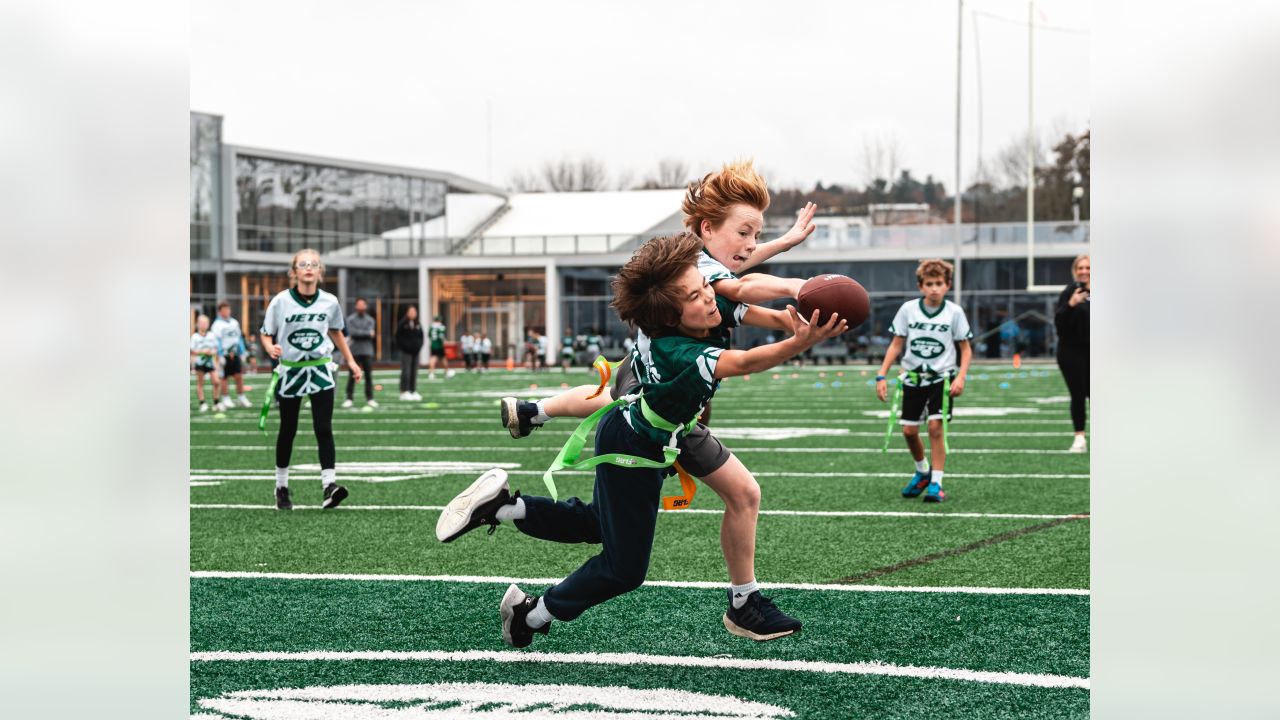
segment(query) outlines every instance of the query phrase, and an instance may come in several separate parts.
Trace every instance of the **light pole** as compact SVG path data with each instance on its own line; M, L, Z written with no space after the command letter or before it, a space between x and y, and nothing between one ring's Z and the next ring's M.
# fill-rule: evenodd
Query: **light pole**
M1073 216L1074 223L1078 225L1080 221L1080 205L1084 192L1084 188L1079 184L1081 180L1078 172L1075 177L1075 185L1072 192Z

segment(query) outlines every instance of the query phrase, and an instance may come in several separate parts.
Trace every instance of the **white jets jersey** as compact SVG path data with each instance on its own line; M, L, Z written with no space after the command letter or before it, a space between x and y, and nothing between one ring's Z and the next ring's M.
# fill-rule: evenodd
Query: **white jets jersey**
M216 336L211 332L206 332L205 334L195 333L191 336L190 347L191 351L211 350L216 355L220 355L220 345ZM197 368L204 369L213 369L215 360L215 356L200 354L195 357L195 364Z
M931 311L925 305L922 298L904 303L898 311L889 328L890 334L906 338L901 364L905 370L917 372L928 377L922 377L919 384L927 385L942 381L942 376L957 369L956 341L969 340L972 336L971 329L962 308L946 299L942 306ZM907 380L908 385L915 384Z
M338 300L334 295L322 290L308 303L293 288L277 294L268 306L261 330L262 334L271 336L282 349L281 360L291 362L309 361L331 356L335 346L329 335L329 330L343 330L345 323ZM315 367L291 368L282 363L279 367L281 395L285 397L299 397L323 391L334 387L333 373L338 369L335 361Z
M466 354L473 353L475 352L475 338L469 334L463 334L460 339L461 351Z
M724 265L709 254L704 248L698 256L697 265L699 272L706 278L708 282L714 284L716 281L724 279L736 279L737 275L732 272Z
M243 350L243 335L239 323L233 318L224 319L220 315L212 321L209 333L218 338L221 345L220 354L225 356L233 353L241 354Z

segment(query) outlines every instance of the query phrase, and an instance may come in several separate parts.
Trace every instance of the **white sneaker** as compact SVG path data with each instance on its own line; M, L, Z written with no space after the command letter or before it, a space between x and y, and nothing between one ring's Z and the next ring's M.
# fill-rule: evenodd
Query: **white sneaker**
M1076 435L1072 444L1068 452L1077 453L1082 453L1087 451L1087 442L1085 436L1081 435Z
M242 394L239 397L239 403L242 407L246 408L250 408L253 406L252 402L248 399L246 395Z
M372 399L370 399L366 402L367 406L373 408L377 408L379 405L376 400Z
M416 401L422 401L422 396L415 391L411 393L411 400Z
M411 393L407 392L401 392L399 396L399 400L404 401L408 401L412 400Z
M429 375L428 380L431 381L435 381L436 379L435 373L431 372Z
M451 369L447 371L445 375L446 379L455 377L455 371Z
M198 411L202 413L209 411L209 406L207 402L200 403Z
M343 408L353 408L354 404L352 399L345 399L341 406Z
M234 407L233 401L231 400L229 396L225 396L220 402L218 408L223 411L231 409Z

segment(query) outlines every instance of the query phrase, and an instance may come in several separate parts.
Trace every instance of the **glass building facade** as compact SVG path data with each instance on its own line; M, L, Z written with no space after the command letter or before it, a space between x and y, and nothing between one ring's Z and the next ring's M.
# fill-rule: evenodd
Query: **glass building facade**
M424 324L441 315L453 343L465 332L484 333L493 341L494 359L520 358L525 335L531 328L550 336L550 365L558 362L560 333L603 335L605 355L616 360L630 331L612 311L610 281L634 245L608 236L538 236L507 238L449 232L450 193L483 193L495 196L495 218L507 199L504 191L444 173L328 159L223 144L221 117L191 112L190 193L191 321L201 312L213 315L219 301L228 300L246 335L256 334L271 298L288 287L287 268L292 254L305 247L319 250L327 268L323 284L351 312L357 298L365 298L377 322L376 358L395 363L394 330L409 306L416 306ZM961 227L968 253L980 256L963 262L964 308L974 329L977 357L1040 356L1054 352L1053 305L1057 296L1027 292L1028 284L1065 286L1073 257L1087 248L1089 227L1087 223L1036 223L1037 255L1034 284L1027 277L1025 225L1012 224ZM807 277L827 273L840 273L860 281L872 296L872 315L863 326L815 350L815 359L877 359L888 342L887 328L901 303L919 297L914 274L919 258L951 255L952 228L943 225L873 226L864 219L828 218L802 248L774 259L761 270L783 277ZM734 334L734 347L745 348L767 341L768 331L745 327Z

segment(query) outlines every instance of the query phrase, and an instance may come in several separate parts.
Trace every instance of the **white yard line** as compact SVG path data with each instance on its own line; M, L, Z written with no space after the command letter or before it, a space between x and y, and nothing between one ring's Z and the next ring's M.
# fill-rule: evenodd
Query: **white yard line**
M345 429L340 432L344 435L399 436L407 435L418 436L451 436L458 435L499 437L507 432L503 429L467 430L451 429L419 429L379 430ZM1060 432L968 432L958 431L949 433L951 437L1040 437L1065 438L1067 433ZM261 432L254 430L239 430L219 428L200 432L204 435L246 436L261 436ZM884 432L866 431L847 431L833 437L883 437ZM726 424L716 426L717 431L740 431L739 427ZM770 430L786 430L792 428L768 426ZM765 428L752 425L751 430L760 430ZM751 440L757 438L745 438Z
M210 578L233 579L265 579L337 581L440 582L487 584L550 585L560 582L563 578L521 578L489 576L379 574L285 573L239 571L190 571L190 577L198 579ZM947 593L997 595L1043 595L1088 596L1091 591L1087 589L1059 588L1014 588L957 586L953 587L903 586L760 582L761 588L816 591ZM644 584L651 587L715 590L723 591L726 586L723 581L674 581L646 580Z
M474 454L486 451L502 454L517 452L549 452L559 446L512 445L507 447L486 449L469 446L409 446L397 445L391 446L344 447L344 452L463 452ZM767 447L741 447L736 444L732 451L736 454L761 452L768 453L816 454L881 454L880 448ZM963 448L950 450L949 454L1040 454L1063 455L1078 454L1087 458L1087 454L1073 453L1068 450L1061 450L1026 448L1013 449L991 448ZM274 445L211 445L191 444L190 450L274 451Z
M877 662L844 663L795 660L776 660L623 653L572 653L529 651L390 651L382 650L360 651L211 651L190 653L191 662L367 661L468 662L541 663L676 667L883 676L962 681L1033 687L1090 689L1090 678L1047 674L989 671L934 667L925 667Z
M904 472L782 472L763 471L752 473L754 477L811 478L831 478L888 479L905 477ZM1083 473L988 473L946 473L948 478L957 479L1089 479L1091 475ZM193 469L192 479L238 479L262 481L274 481L274 476L270 474L247 475L244 470ZM338 469L344 479L358 481L386 480L387 475L375 475L365 471L361 474L353 474L338 465ZM530 470L507 469L509 475L543 476L543 470ZM442 476L465 475L466 471L442 471L425 474L429 476ZM593 470L565 471L559 475L589 476L594 474ZM302 475L295 466L293 480L318 478L318 473Z
M877 517L999 519L1088 519L1087 515L1072 514L1068 515L1000 513L928 512L896 511L812 511L790 510L759 510L760 515L815 517ZM346 504L343 509L373 511L442 511L445 506L423 505L360 505ZM189 505L189 509L230 509L275 510L275 505L263 504L194 503ZM723 509L689 509L674 511L660 510L660 514L677 516L688 515L723 515ZM309 510L320 509L314 506L295 506L294 509Z

